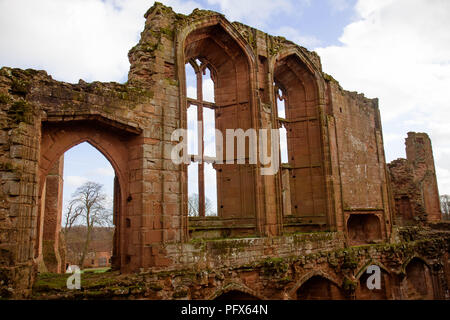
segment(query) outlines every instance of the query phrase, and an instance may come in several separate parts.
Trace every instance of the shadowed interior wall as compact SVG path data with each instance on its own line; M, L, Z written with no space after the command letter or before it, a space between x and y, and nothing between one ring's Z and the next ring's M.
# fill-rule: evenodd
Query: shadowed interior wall
M389 275L381 268L380 281L380 289L375 288L371 289L368 288L367 280L372 275L364 272L359 279L358 286L355 293L355 298L358 300L383 300L392 299L391 293L392 287L392 281Z
M348 220L347 225L348 235L350 242L354 245L359 244L370 243L376 240L382 240L381 233L380 223L377 216L372 214L352 214Z
M430 271L427 265L423 263L420 259L415 258L410 261L405 270L406 272L406 276L403 283L403 287L408 299L413 300L432 299L434 298L433 291L432 276Z
M344 300L345 296L339 287L338 287L328 279L318 276L314 276L306 281L297 291L297 300Z

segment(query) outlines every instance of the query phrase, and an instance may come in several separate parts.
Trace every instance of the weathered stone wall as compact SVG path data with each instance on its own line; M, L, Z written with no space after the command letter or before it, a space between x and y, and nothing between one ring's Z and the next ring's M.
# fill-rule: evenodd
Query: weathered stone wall
M378 102L342 89L334 79L322 72L320 59L316 54L281 37L274 37L239 23L230 23L220 13L195 9L188 17L177 13L157 2L146 14L146 22L139 43L129 51L130 68L128 82L124 84L100 82L71 84L55 81L43 71L2 68L0 72L0 175L0 284L1 296L28 296L42 252L47 199L56 195L45 192L47 176L65 151L82 142L89 142L110 161L116 173L114 221L116 228L112 265L125 273L142 271L153 272L164 270L180 270L197 266L205 269L225 265L231 270L245 268L241 276L255 282L253 291L265 297L294 297L297 293L294 282L316 267L329 263L327 253L352 245L368 244L401 250L390 242L416 244L408 240L394 240L392 213L394 209L387 178ZM219 214L217 218L187 218L187 166L173 164L170 153L177 142L170 139L174 130L187 127L187 107L186 88L185 65L191 59L199 59L210 64L215 73L215 113L217 126L221 129L234 128L275 129L285 125L288 133L289 162L276 175L262 175L265 165L216 165L218 180ZM262 288L269 281L255 263L262 257L274 262L291 256L294 262L309 258L308 263L283 271L281 279L295 273L288 292L275 284L266 291ZM436 218L433 181L426 180L425 210L430 210L430 217ZM281 86L287 97L286 119L278 118L275 87ZM434 172L433 160L428 157L424 162L415 157L417 176L430 176L425 172ZM381 263L394 263L395 255L367 249L365 262L371 254ZM153 297L182 297L185 289L170 288ZM191 298L205 297L226 284L221 282L203 293L188 293ZM283 188L287 179L289 183L290 213L283 204ZM341 287L345 277L357 281L340 268L333 284ZM200 238L246 237L250 239L205 242ZM195 287L208 286L209 280L196 279L190 284ZM306 237L289 233L331 231ZM330 288L339 297L337 289L329 284L319 284L323 290ZM227 282L241 274L228 271ZM415 266L411 272L416 275L423 271ZM320 295L321 290L306 296Z
M218 240L192 244L191 248L186 250L187 257L198 256L197 262L185 263L185 269L143 272L139 274L122 275L115 272L95 275L84 274L81 280L82 290L69 291L64 287L65 278L44 276L36 284L33 295L34 299L173 299L279 299L284 300L307 299L355 299L359 300L394 299L398 300L419 299L449 299L449 291L445 272L446 256L449 246L449 236L418 228L401 228L393 232L401 243L395 244L381 244L344 248L335 245L340 237L334 234L307 234L283 238L275 238L271 241L261 239L229 240ZM381 289L371 291L367 289L368 265L377 265L381 271ZM244 245L256 244L256 248L264 242L267 248L286 249L284 253L280 251L280 257L265 255L258 258L252 254L253 248ZM222 265L207 264L204 257L212 261L210 253L215 253ZM243 252L248 252L249 256L246 260ZM296 253L289 256L289 249Z
M439 200L439 195L435 170L433 153L430 139L426 133L421 133L409 132L407 138L405 139L407 159L397 159L388 164L392 186L393 196L395 200L396 218L397 222L401 224L414 223L428 221L434 222L438 221L442 218Z
M111 160L111 154L117 146L113 143L100 141L113 132L120 132L118 140L128 139L126 149L116 153L111 161L122 181L123 194L129 195L128 178L131 182L137 179L128 176L128 166L137 156L129 136L135 136L142 131L135 120L145 118L142 102L148 100L152 93L125 85L113 84L86 84L81 81L78 85L62 83L52 80L44 71L24 70L2 68L0 72L0 84L2 128L1 181L2 215L0 220L2 260L1 268L5 285L18 288L18 292L29 287L33 277L33 261L39 257L42 251L42 243L37 241L38 237L44 233L45 181L50 170L67 149L83 141L89 141L97 147ZM50 132L59 126L59 137ZM122 199L123 211L126 211L126 199ZM102 128L102 124L111 130L106 133ZM131 159L121 160L124 156ZM134 165L139 168L140 162Z
M352 215L372 215L376 217L372 222L378 225L372 227L379 230L384 240L390 236L391 224L391 211L389 202L383 141L381 123L377 99L367 99L363 95L352 92L344 91L335 80L329 77L328 86L331 114L328 118L330 137L330 147L333 160L332 166L336 173L335 178L334 189L336 196L337 216L336 214L337 223L344 230L348 231L348 222Z
M43 261L41 265L45 266L45 270L56 273L65 271L64 266L64 261L61 259L59 247L59 241L61 229L61 225L63 198L63 177L64 159L62 156L55 164L47 176L45 184L45 196L44 221L42 230L43 234L38 234L38 238L42 238L42 241L37 240L42 244L42 257L37 257L38 260L42 259Z

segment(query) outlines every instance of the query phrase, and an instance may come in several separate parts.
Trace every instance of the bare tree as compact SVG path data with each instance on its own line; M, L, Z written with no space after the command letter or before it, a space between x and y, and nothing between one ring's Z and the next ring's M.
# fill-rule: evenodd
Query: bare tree
M75 203L71 201L68 206L67 211L65 215L65 219L63 231L65 237L72 228L79 220L82 211L78 207L74 207Z
M72 226L78 219L82 220L87 229L86 237L80 258L79 265L82 267L88 251L92 231L95 226L112 226L111 213L105 208L106 196L103 192L103 185L93 182L86 182L75 191L69 205L69 210L72 217L72 221L69 217L69 222L68 226Z
M188 215L193 217L195 216L199 216L199 195L197 194L192 194L192 195L188 197ZM208 198L206 196L205 201L205 215L208 216L212 216L216 215L212 201Z

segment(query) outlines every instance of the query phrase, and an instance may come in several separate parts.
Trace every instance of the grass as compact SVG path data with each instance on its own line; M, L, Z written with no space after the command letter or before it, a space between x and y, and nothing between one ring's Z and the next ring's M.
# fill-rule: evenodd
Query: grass
M81 274L86 273L104 273L109 271L112 269L109 267L104 267L102 268L90 268L81 270Z

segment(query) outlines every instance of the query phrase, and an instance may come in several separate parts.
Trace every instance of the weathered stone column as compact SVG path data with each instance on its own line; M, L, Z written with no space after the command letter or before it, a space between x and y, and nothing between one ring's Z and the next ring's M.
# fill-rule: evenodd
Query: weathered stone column
M64 265L64 261L61 261L59 250L59 243L61 227L63 192L63 179L64 157L63 155L56 164L52 168L46 179L46 188L43 234L43 238L42 251L44 262L48 271L58 273L63 272Z
M408 163L413 167L414 181L421 191L422 199L427 221L437 221L441 220L441 215L439 195L431 141L428 135L424 133L409 132L406 141L406 151Z

